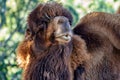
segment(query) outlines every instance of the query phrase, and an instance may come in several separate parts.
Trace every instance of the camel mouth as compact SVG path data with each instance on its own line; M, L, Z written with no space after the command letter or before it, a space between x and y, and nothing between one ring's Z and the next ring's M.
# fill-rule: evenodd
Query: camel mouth
M59 42L66 43L70 42L72 38L72 34L66 33L62 34L60 34L55 36L56 40Z

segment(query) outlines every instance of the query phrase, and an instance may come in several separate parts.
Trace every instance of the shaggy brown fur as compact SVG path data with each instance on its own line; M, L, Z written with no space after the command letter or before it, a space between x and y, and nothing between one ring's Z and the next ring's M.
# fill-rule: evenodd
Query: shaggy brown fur
M54 33L58 31L59 32L63 33L67 31L71 34L71 29L69 28L69 24L72 24L72 16L69 11L68 11L61 6L61 5L54 2L50 3L41 4L36 8L32 11L28 17L28 26L26 31L25 38L19 45L17 51L17 59L19 63L20 67L22 67L24 71L23 74L23 80L74 80L87 80L119 80L120 78L120 58L119 60L120 54L120 22L120 15L118 14L110 14L106 13L98 12L91 13L82 18L80 23L73 29L74 35L70 36L73 38L68 43L61 42L61 40L57 41L56 40ZM65 24L63 26L63 23L67 23ZM57 17L58 19L55 18Z
M80 22L73 30L73 32L77 35L81 36L84 41L85 39L85 41L87 48L88 55L90 56L90 59L86 61L85 65L83 66L80 65L76 70L74 75L75 75L74 79L77 80L120 80L120 15L118 14L112 14L100 12L94 12L89 14L88 14L82 18ZM81 69L82 71L84 68L84 70L81 74Z
M71 23L72 25L72 16L69 11L68 11L61 6L61 5L54 2L49 2L47 3L46 3L38 5L38 7L33 10L28 17L28 26L26 31L25 38L20 44L18 47L17 52L17 57L19 65L23 68L24 72L23 73L23 80L71 80L72 78L70 68L70 54L72 50L72 48L71 41L65 44L59 43L56 41L55 40L54 32L59 31L57 32L61 32L57 29L58 28L63 26L64 31L60 31L62 32L67 31L70 33L69 27L65 27L70 25ZM59 16L60 20L57 22L57 16ZM57 25L54 23L59 24ZM69 21L69 25L68 22L68 20ZM54 20L55 18L55 21ZM56 26L56 28L55 27Z

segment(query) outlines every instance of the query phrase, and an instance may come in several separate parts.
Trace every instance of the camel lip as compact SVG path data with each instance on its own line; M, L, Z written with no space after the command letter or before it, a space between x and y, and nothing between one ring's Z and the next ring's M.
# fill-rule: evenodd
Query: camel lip
M72 35L71 33L64 33L62 34L56 35L55 37L57 41L61 42L66 43L71 41Z

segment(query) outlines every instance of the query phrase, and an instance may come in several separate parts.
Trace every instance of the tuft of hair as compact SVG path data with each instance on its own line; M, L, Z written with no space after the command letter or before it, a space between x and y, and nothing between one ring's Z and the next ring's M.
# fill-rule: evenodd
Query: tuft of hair
M29 15L27 21L29 29L31 30L33 34L40 28L37 27L41 27L43 24L43 27L47 27L47 26L52 19L57 16L63 16L67 18L68 18L68 19L70 23L71 26L72 24L72 22L73 18L70 12L66 9L59 3L53 2L49 2L45 3L42 3L37 6Z

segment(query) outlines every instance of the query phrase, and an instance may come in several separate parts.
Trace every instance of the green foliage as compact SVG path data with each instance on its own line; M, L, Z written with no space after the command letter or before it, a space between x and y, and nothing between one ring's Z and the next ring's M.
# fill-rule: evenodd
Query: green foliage
M34 9L38 3L50 1L56 1L62 3L64 7L66 7L72 14L74 19L73 24L74 27L77 22L78 24L79 19L84 15L89 12L96 11L101 11L113 13L115 12L115 9L114 4L120 3L120 1L118 0L110 0L113 2L108 2L108 0L84 0L86 1L78 0L58 0L0 0L0 80L20 80L21 78L21 74L22 70L17 66L16 58L16 54L15 52L19 42L23 39L26 26L27 26L26 23L27 16L30 12L30 11Z

